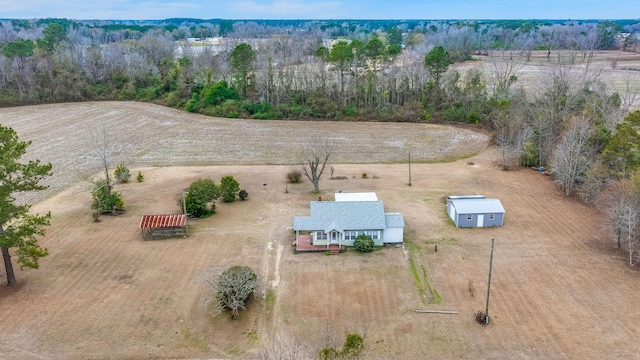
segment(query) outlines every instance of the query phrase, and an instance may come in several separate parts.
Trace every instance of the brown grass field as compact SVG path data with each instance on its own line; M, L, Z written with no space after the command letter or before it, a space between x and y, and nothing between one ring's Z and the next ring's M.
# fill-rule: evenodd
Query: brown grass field
M618 92L622 97L627 92L640 94L640 54L629 52L606 50L608 51L595 51L591 59L583 59L580 52L575 53L576 58L574 64L569 64L570 51L552 51L550 58L547 59L547 51L533 51L530 61L526 62L523 58L518 58L518 53L514 52L517 82L512 86L516 88L522 87L529 93L534 93L546 87L551 79L550 75L557 65L559 56L566 67L563 71L569 79L579 79L586 73L591 74L588 78L600 80L611 90ZM451 66L464 74L469 68L474 68L484 72L486 82L491 84L491 72L495 70L491 57L499 59L509 57L509 53L497 51L490 56L474 56L474 61L469 61ZM640 110L640 99L636 99L630 109L634 110ZM571 65L570 71L566 66Z
M295 358L313 357L321 347L339 345L348 332L365 335L365 359L588 359L633 358L640 352L639 335L640 274L599 234L597 212L557 192L551 179L528 169L506 172L497 168L498 151L487 146L488 136L466 129L416 124L253 121L214 119L147 104L106 102L0 109L0 123L14 127L22 138L34 140L29 156L53 162L56 174L46 195L22 197L38 201L32 209L37 212L52 211L53 221L41 243L50 251L38 270L17 271L18 284L11 288L0 285L0 359L260 358L263 354L282 359L285 351L300 351ZM323 199L332 200L334 191L376 191L388 211L402 211L406 223L404 248L383 248L364 256L352 251L333 257L319 253L294 255L291 249L293 216L308 214L308 201L315 199L310 182L286 185L285 176L304 137L317 132L333 135L338 143L334 176L346 176L347 180L330 180L326 174L321 182ZM142 241L138 225L141 214L179 212L174 196L200 176L216 179L232 174L249 193L247 202L219 203L214 217L191 221L189 238ZM86 156L86 129L101 118L113 125L122 145L121 160L146 176L144 182L117 185L128 209L123 215L91 221L89 179L98 172L97 163ZM263 288L237 322L225 314L213 316L207 301L211 295L202 280L210 268L224 268L232 264L250 265L261 277ZM501 199L507 212L504 228L456 229L447 218L442 197L448 194L480 194ZM484 310L491 238L496 240L488 327L474 323L473 312ZM412 186L407 186L408 166L402 162L409 141L421 163L412 165ZM457 315L414 313L416 309L455 310ZM374 142L386 146L359 146Z

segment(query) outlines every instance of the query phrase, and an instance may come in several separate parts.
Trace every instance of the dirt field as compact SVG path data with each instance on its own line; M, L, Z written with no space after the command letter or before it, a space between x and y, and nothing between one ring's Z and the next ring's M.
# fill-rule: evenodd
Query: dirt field
M593 77L597 74L597 79L607 85L609 89L616 90L622 97L627 91L640 95L640 54L636 53L619 51L595 51L592 59L582 60L582 53L576 53L576 59L572 70L566 74L571 78L580 78L587 71ZM530 93L545 87L550 78L549 74L557 64L558 55L562 57L564 64L568 61L569 51L553 51L548 61L546 51L533 51L530 61L516 60L515 73L518 79L513 88L523 87ZM491 82L491 73L494 69L491 58L487 56L474 56L475 61L469 61L451 66L458 69L463 73L468 69L475 68L483 71L487 82ZM634 110L640 110L640 100L636 94L635 104L630 108ZM499 58L503 56L509 56L496 51L493 56Z
M494 166L498 153L492 148L470 158L449 163L413 164L411 187L407 186L407 164L336 164L335 176L347 176L347 180L321 180L323 199L331 200L335 191L376 191L388 211L401 211L405 218L406 248L385 248L363 256L352 251L337 256L291 253L293 215L308 215L308 201L315 199L310 182L287 186L284 177L290 165L234 165L175 167L131 167L144 173L146 182L119 185L128 212L92 223L87 179L71 180L62 191L34 205L35 212L53 211L52 225L41 242L50 251L38 270L17 271L17 287L0 286L0 359L259 358L261 349L277 357L285 351L299 351L298 359L328 345L339 345L349 331L365 335L366 358L421 359L427 358L496 359L578 359L633 358L639 353L640 315L635 308L640 301L640 274L613 250L610 242L598 237L597 215L592 209L562 197L548 178L528 169L506 173ZM141 214L178 212L174 196L198 177L217 179L231 173L249 193L248 201L217 205L217 214L207 219L192 221L189 238L142 242L138 224ZM206 303L209 293L201 280L209 268L239 264L251 265L262 278L264 296L251 303L238 322L224 315L212 317ZM449 222L441 198L446 194L473 194L500 198L507 212L504 228L457 229ZM471 314L485 307L490 238L496 238L490 309L491 323L486 328L475 323ZM167 163L185 161L170 144L148 141L155 158L162 155ZM432 304L416 284L409 258L413 260L423 285L427 283L441 295L441 303ZM164 119L175 111L147 105L131 104L142 112L155 112ZM313 123L320 130L341 126L354 133L361 124ZM458 315L419 314L414 309L456 310ZM120 122L134 128L141 126L136 118ZM185 114L184 119L203 122L211 119ZM374 158L353 149L352 157ZM18 109L1 109L3 125L7 114ZM34 143L51 140L43 133ZM427 129L420 137L431 138ZM69 145L74 139L59 139ZM117 110L126 113L125 103ZM446 128L453 133L461 129Z
M439 161L464 157L486 149L488 139L486 135L467 130L428 124L356 123L331 122L222 119L193 114L152 104L129 102L86 102L79 103L0 108L0 123L15 129L22 140L32 140L33 144L29 149L29 155L42 161L53 163L54 175L48 182L50 189L27 198L31 201L39 200L99 170L101 166L93 139L100 136L102 129L106 128L114 150L111 162L115 165L122 161L129 166L146 166L248 164L297 164L297 155L302 145L308 143L313 136L329 137L335 148L333 159L336 163L389 163L407 160L408 145L412 145L412 160L418 162Z

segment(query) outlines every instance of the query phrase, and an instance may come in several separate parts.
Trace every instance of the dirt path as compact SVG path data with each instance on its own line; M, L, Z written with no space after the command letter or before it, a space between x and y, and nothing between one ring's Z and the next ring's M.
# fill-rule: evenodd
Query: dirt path
M282 224L288 224L290 216L282 207L278 206L273 208L269 213L275 217L271 220L272 225L270 226L263 258L262 276L264 287L263 299L265 300L265 304L263 313L260 319L260 333L263 338L276 331L276 320L278 316L277 312L280 298L278 295L280 278L280 265L283 252L289 240L291 231L291 226ZM275 202L275 199L270 200Z

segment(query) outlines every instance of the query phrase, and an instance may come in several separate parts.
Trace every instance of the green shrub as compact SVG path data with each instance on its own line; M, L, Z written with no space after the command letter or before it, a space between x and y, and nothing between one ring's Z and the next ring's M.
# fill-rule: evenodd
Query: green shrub
M199 218L206 217L215 213L215 203L209 204L200 199L197 199L194 195L187 194L184 199L185 203L185 209L188 215L195 218Z
M294 169L288 172L286 178L287 176L287 180L291 183L297 183L301 182L302 177L302 173L300 170Z
M358 110L356 106L354 105L350 105L345 108L344 112L346 116L353 116L357 114Z
M364 339L358 334L348 334L344 343L342 351L342 356L348 358L356 358L361 354L364 349Z
M320 349L319 355L319 359L322 360L335 360L340 358L340 353L335 349L331 347L328 347L321 350Z
M228 114L234 112L238 113L238 115L242 112L241 104L243 104L239 101L233 100L227 100L221 104L221 112L225 114Z
M535 144L531 141L526 141L523 146L523 150L520 161L522 166L526 166L527 167L536 165L540 165L539 160L538 153Z
M442 113L442 117L445 122L460 122L465 120L465 112L463 108L455 106L451 106L443 111Z
M185 110L189 112L198 112L201 106L200 103L198 94L194 93L193 93L191 98L185 105Z
M236 194L238 193L240 189L238 181L233 178L233 176L228 175L221 178L220 184L220 188L221 196L224 202L231 202L235 201Z
M142 182L144 181L144 177L142 173L139 171L137 176L136 179L138 182Z
M289 103L280 104L277 108L282 118L291 118L298 119L310 117L312 113L311 109L307 107L302 104L297 104L293 100Z
M213 83L210 87L203 89L203 102L207 105L218 105L228 100L238 100L239 96L236 90L229 87L227 82L223 80Z
M167 94L166 95L166 99L165 101L167 106L175 108L181 108L186 105L185 99L182 96L179 91L174 91L176 92L171 92Z
M374 242L372 238L366 235L362 234L359 234L354 242L354 246L358 252L369 252L373 249L374 245Z
M116 168L114 172L114 174L116 182L121 183L127 183L129 180L131 176L129 169L123 164L119 164Z
M143 88L137 89L135 99L137 101L148 102L155 99L160 96L159 95L158 90L156 87L150 87L146 88Z
M248 196L248 192L244 190L240 190L238 194L238 195L241 200L245 200Z
M193 217L199 218L208 216L215 213L215 202L220 196L220 189L212 179L198 179L190 184L190 185L187 189L187 194L185 198L185 205L187 213L188 214Z
M473 112L468 112L466 115L466 120L468 123L475 124L479 124L481 120L481 117L479 113L472 111Z
M341 350L340 351L332 347L327 347L319 351L318 356L320 360L354 359L359 357L364 349L364 339L358 334L353 333L347 335L345 341Z
M254 104L250 111L255 119L261 119L263 120L274 119L282 117L282 112L278 109L273 107L270 103L265 101L260 103Z
M101 180L96 182L93 190L92 191L92 203L91 208L101 213L111 213L124 210L124 204L120 194L114 191L110 191L108 186L106 180Z

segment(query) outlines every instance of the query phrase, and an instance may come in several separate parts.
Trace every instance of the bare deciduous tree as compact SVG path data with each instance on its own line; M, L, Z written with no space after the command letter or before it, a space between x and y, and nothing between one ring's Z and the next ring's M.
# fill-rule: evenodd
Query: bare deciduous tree
M259 352L259 358L262 360L287 360L310 359L317 358L311 354L303 347L307 339L296 337L288 336L280 330L269 334L271 335L265 340L264 345Z
M334 150L331 140L326 136L314 136L309 139L309 142L303 145L300 155L301 169L304 175L310 180L314 187L314 193L319 193L319 182L328 161Z
M564 190L566 195L570 196L579 184L585 181L586 173L595 159L595 153L591 140L593 129L588 120L584 118L580 118L570 124L568 129L564 134L555 149L551 158L550 163L553 175L556 183L560 188Z
M113 136L109 131L105 122L103 122L94 129L89 135L87 148L88 148L92 157L99 162L100 165L105 174L106 184L109 195L111 192L112 182L110 177L109 168L112 162L116 160L118 149L117 143Z
M583 91L588 84L597 80L598 72L559 63L552 67L546 77L541 78L541 90L535 101L535 106L532 106L528 117L530 125L534 133L534 141L538 157L538 165L545 165L550 159L556 142L579 103L583 98Z
M519 72L524 66L524 61L517 55L515 51L500 51L491 54L491 70L488 77L491 79L490 86L493 96L498 96L502 97L507 95L510 87L513 84L517 81L517 76Z
M220 313L225 310L231 310L233 319L238 319L240 310L244 310L247 302L258 288L259 282L257 275L249 266L234 265L221 272L219 268L210 268L199 279L212 288L214 293L215 309L216 313Z
M625 180L621 180L611 185L602 195L599 199L600 208L603 212L605 216L605 228L613 237L617 247L622 248L624 244L629 254L629 263L634 264L634 254L637 262L638 255L636 253L640 246L640 242L638 238L638 226L640 223L640 195L635 191L629 181ZM622 241L626 238L625 244Z
M497 145L500 146L502 155L502 167L505 169L517 168L520 164L520 159L523 152L524 144L532 136L532 131L525 121L525 113L527 112L528 104L526 97L524 93L519 93L507 100L496 100L495 105L492 110L492 124L496 131L496 135L495 140Z
M591 166L587 172L585 182L580 186L580 190L583 200L588 203L592 203L595 202L612 180L612 177L608 167L604 163L601 158L598 158Z
M625 76L625 89L621 96L622 108L622 116L626 116L630 109L638 103L640 96L640 77L636 74Z

